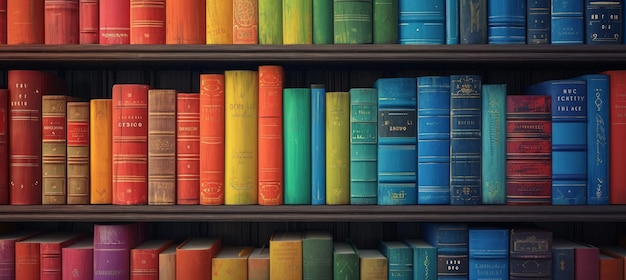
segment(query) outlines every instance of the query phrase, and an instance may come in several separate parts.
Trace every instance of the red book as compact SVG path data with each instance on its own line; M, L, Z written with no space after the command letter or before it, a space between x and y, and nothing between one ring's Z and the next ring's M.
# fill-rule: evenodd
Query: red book
M107 0L99 2L99 44L103 45L112 44L130 44L130 0Z
M174 1L166 1L166 44L206 44L206 0L178 0Z
M165 0L130 0L130 44L165 44Z
M506 160L506 174L507 178L514 178L518 179L522 178L531 179L550 179L552 174L551 169L552 165L550 159L540 159L536 160Z
M577 280L583 280L599 279L600 271L600 267L599 256L600 252L599 248L586 244L579 243L574 249L575 255L575 263L574 265L575 273L574 273Z
M159 254L169 247L174 242L171 240L149 240L141 244L131 250L130 261L130 280L159 280Z
M79 44L99 44L99 0L79 0Z
M551 137L552 133L552 124L551 120L530 120L518 119L516 120L507 120L506 125L506 137L540 137L547 138Z
M200 204L207 205L215 205L224 204L224 174L225 170L224 151L225 125L224 112L225 92L224 74L204 74L200 76L200 186Z
M258 74L259 78L258 142L258 204L263 205L278 205L282 204L283 182L283 136L282 99L284 72L282 66L259 66Z
M7 89L0 89L0 170L4 171L0 173L0 204L9 204L9 188L8 184L9 180L9 173L7 172L9 169L9 162L8 131L9 118L8 120L9 102L9 93Z
M11 280L15 279L15 246L16 242L35 236L38 232L30 231L18 231L0 235L0 280Z
M148 85L134 84L115 84L112 89L112 167L113 177L112 184L113 204L124 205L132 205L147 204L147 175L148 145L147 141L148 133Z
M201 280L210 279L212 274L212 258L215 257L221 248L221 238L190 238L186 240L176 248L176 279L195 280Z
M0 44L7 44L7 0L0 0Z
M602 252L599 256L600 273L599 280L613 280L617 279L619 280L623 279L623 266L624 268L623 260L620 258L608 255L602 254Z
M39 279L43 280L62 279L62 248L66 247L82 239L85 234L72 232L53 232L39 235L17 242L15 246L16 262L16 280L26 280Z
M550 138L547 139L543 138L511 138L506 140L506 153L508 159L512 159L516 157L522 157L529 158L527 157L540 158L550 158L552 150L552 144Z
M552 180L516 180L507 178L506 187L507 205L550 205L551 203Z
M44 44L44 0L7 0L7 44Z
M45 0L44 30L45 38L45 44L79 44L79 4L78 0Z
M610 152L609 163L609 200L610 204L626 204L626 172L623 171L626 167L626 145L622 144L626 142L626 69L619 71L607 71L603 73L610 76L609 100L611 104L609 116L609 148Z
M507 106L506 110L508 119L520 117L526 119L550 119L551 111L551 97L547 95L508 95L506 102Z
M88 237L62 249L62 279L88 280L93 279L93 237Z
M176 118L177 132L176 136L177 146L176 152L177 168L177 204L199 204L200 196L200 94L196 93L177 93L177 113Z
M257 0L233 0L233 44L258 44L258 5Z

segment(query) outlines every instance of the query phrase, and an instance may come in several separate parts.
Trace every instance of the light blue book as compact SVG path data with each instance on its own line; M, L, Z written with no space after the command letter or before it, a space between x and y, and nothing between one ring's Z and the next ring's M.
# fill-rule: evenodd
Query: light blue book
M506 204L506 101L506 84L486 84L482 86L482 157L481 161L482 167L482 204Z
M311 87L311 138L311 159L312 199L311 201L313 205L326 205L326 172L325 174L326 163L325 159L326 151L325 147L326 143L325 114L325 94L326 92L324 84L313 84Z

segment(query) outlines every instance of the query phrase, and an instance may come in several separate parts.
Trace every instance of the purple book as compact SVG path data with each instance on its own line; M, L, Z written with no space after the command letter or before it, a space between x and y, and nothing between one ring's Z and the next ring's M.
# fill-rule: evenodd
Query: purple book
M38 234L38 232L34 231L17 231L0 235L0 280L11 280L15 279L15 243Z
M130 250L143 241L145 235L141 224L130 223L128 224L96 224L94 227L93 258L94 256L93 280L106 280L129 279L130 275Z

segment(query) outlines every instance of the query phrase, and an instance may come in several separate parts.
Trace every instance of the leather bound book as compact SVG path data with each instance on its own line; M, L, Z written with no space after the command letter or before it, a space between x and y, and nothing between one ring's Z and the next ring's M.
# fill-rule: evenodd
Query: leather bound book
M9 148L8 144L9 132L9 93L7 89L0 89L0 170L3 170L5 172L0 173L0 204L9 204L9 188L8 184L9 178L9 173L7 172L9 169Z
M165 16L165 0L130 0L130 44L165 44Z
M61 95L47 95L42 97L42 179L43 183L42 198L42 204L66 204L67 188L67 176L66 172L67 158L66 118L67 110L67 96Z
M176 162L177 166L176 175L176 194L177 204L199 204L200 196L200 113L200 94L196 93L177 93L176 130Z
M224 204L224 140L225 134L224 125L225 87L223 74L204 74L200 76L200 185L200 204L207 205L215 205Z
M233 19L234 21L233 12L234 2L237 2L238 0L225 1L221 0L206 0L206 44L233 44L233 32L234 28ZM248 9L251 11L252 7Z
M6 44L7 42L7 0L0 0L0 44Z
M99 44L103 45L118 44L130 44L130 0L106 0L99 3Z
M176 90L170 89L151 89L148 93L148 184L148 204L153 205L172 205L176 203Z
M156 239L152 240L148 240L131 249L130 254L130 279L135 280L155 280L159 279L159 255L174 242L171 240L159 240Z
M89 131L90 105L88 101L71 101L67 103L67 204L89 204L90 184L90 157L89 150L90 136ZM102 135L95 135L95 137L102 137Z
M207 237L197 238L189 238L177 247L176 252L176 279L197 280L210 279L212 274L212 260L219 252L222 246L221 238Z
M166 22L165 26L166 30L166 44L206 44L206 0L179 0L175 1L166 1Z
M99 0L79 0L79 44L99 44Z
M79 0L45 0L44 23L45 44L79 44Z
M86 236L82 233L72 232L64 232L58 231L34 236L30 238L19 241L15 244L16 260L16 280L25 280L38 279L45 280L62 279L62 248L69 246L81 240Z
M75 280L89 279L93 279L93 237L88 237L77 242L62 249L62 279L77 279Z
M99 137L90 137L90 157L91 162L90 169L90 204L112 204L112 108L112 99L92 99L90 102L90 120L89 124L90 134Z
M234 0L233 3L233 44L258 44L258 10L257 5L258 0Z
M0 279L5 280L15 280L15 267L16 255L15 246L16 242L26 239L39 234L37 231L29 230L20 230L8 233L0 235Z
M44 44L45 41L44 36L44 0L7 0L7 44Z

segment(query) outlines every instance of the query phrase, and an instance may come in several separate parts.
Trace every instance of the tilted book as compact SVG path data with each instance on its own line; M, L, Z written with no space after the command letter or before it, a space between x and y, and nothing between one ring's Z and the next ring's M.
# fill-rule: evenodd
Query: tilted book
M312 195L311 186L311 156L312 152L311 147L311 100L309 88L285 88L283 92L283 122L284 176L284 190L283 194L284 204L310 204Z
M91 164L90 167L90 204L112 204L112 128L112 99L92 99L90 102L90 120L89 124L90 134L95 137L90 137L89 147Z
M248 280L248 259L254 248L241 246L225 246L220 251L212 260L212 269L211 280Z
M377 107L378 96L376 89L370 88L352 88L350 91L350 184L350 204L377 204L377 141Z
M153 205L172 205L176 204L176 94L176 90L170 89L149 89L148 94L148 186L148 204Z
M312 0L282 0L282 44L312 44ZM276 17L278 15L272 15L272 17Z
M45 44L45 28L44 9L45 2L42 0L7 0L7 44Z
M311 166L311 191L312 195L311 200L311 204L316 205L322 205L326 204L326 138L326 122L325 118L326 90L324 84L314 84L310 86L311 94Z
M507 143L506 138L506 84L485 84L482 88L482 129L481 133L482 139L481 170L482 204L506 204L506 147Z
M399 27L397 31L400 44L445 44L445 0L427 1L421 1L399 0Z
M314 0L312 8L312 44L333 44L333 0Z
M165 44L166 40L166 17L165 0L130 0L130 29L129 33L130 39L129 44Z
M200 94L196 93L177 93L176 124L176 204L199 204L200 198L200 98Z
M99 0L79 0L79 44L99 44Z
M202 74L200 77L200 146L199 150L200 154L200 204L207 205L215 205L224 204L224 160L225 130L224 119L225 93L224 74Z
M302 233L296 232L274 232L270 238L269 254L270 264L270 279L302 279L303 266L302 241L303 238Z
M130 0L107 0L99 2L99 44L103 45L118 44L130 44Z
M77 232L71 232L56 231L52 232L33 236L15 243L15 280L43 279L62 279L62 248L69 246L79 241L85 237L83 233Z
M67 96L61 95L46 95L42 97L42 184L42 204L66 204L67 192L67 175L66 171L67 159Z
M234 0L232 6L233 4L232 35L232 42L235 44L258 44L258 0Z
M69 101L67 104L67 190L67 204L89 204L90 200L90 142L90 131L89 127L90 123L90 103L87 101ZM102 137L102 135L95 135L95 137Z
M372 44L372 0L333 0L333 20L334 44Z
M258 0L258 28L259 44L279 45L283 43L283 11L282 4L283 0Z
M372 15L372 43L377 44L396 44L398 41L398 16L399 6L398 0L373 0Z
M350 204L350 103L350 92L327 92L326 95L326 190L326 204Z
M45 44L79 44L79 0L45 0L44 7L44 40Z
M215 0L206 0L206 44L233 44L233 39L234 21L233 13L233 2L244 1L242 0L225 1ZM254 7L249 7L248 11L251 12Z
M165 7L166 11L165 14L166 21L165 28L166 44L206 44L206 0L179 0L175 1L165 1Z
M9 93L7 89L0 89L0 170L4 170L5 172L0 173L0 204L9 204L9 173L7 172L9 169L9 147L8 143L9 133Z
M34 236L41 233L31 230L19 230L0 235L0 279L5 280L11 280L15 279L16 250L15 243Z

